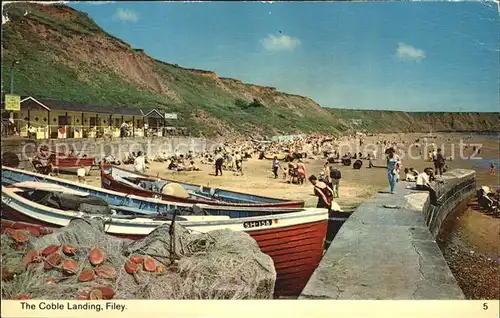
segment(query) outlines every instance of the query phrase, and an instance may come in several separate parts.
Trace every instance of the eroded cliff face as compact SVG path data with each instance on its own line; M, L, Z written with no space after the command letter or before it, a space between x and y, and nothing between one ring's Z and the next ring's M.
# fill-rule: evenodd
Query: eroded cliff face
M3 25L2 47L3 51L2 67L4 71L3 83L10 81L8 69L14 60L22 61L16 68L16 93L26 95L87 103L128 107L161 108L180 114L180 125L187 126L192 132L205 135L250 134L257 137L271 134L321 131L334 134L349 129L369 129L382 132L391 124L399 131L412 131L431 127L435 130L493 130L498 129L498 118L491 115L469 114L444 115L434 116L427 114L410 115L405 113L376 111L362 112L347 110L332 110L322 107L309 98L280 92L273 88L244 83L236 79L224 78L211 71L191 69L153 59L140 49L136 49L99 28L86 14L63 5L44 5L23 3L5 5L4 10L10 21ZM351 122L361 116L362 127L358 127Z

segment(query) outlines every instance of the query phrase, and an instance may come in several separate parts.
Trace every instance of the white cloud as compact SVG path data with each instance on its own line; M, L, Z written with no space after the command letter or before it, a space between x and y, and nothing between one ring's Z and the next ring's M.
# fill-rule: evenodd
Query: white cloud
M265 49L271 51L289 50L293 50L301 44L300 39L285 35L271 35L271 34L261 41Z
M91 1L87 2L82 2L82 4L92 5L96 5L111 4L115 3L117 1Z
M398 47L396 53L397 58L401 60L407 60L418 61L424 59L426 56L424 51L407 44L400 42L399 44L398 42Z
M114 18L122 21L135 22L137 22L139 19L138 14L135 12L131 10L125 10L121 8L118 8L115 13L114 16Z

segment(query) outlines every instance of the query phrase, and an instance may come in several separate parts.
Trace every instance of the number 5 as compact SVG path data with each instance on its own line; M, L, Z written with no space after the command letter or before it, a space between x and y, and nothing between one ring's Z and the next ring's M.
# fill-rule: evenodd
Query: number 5
M487 303L483 303L483 310L487 310L488 308L488 304Z

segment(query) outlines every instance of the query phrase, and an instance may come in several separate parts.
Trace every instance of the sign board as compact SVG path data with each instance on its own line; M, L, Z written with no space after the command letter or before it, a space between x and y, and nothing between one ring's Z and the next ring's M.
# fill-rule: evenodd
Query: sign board
M174 120L178 119L178 118L176 113L165 113L165 119L176 119Z
M14 95L6 94L5 97L5 110L12 111L20 111L20 96L18 95Z

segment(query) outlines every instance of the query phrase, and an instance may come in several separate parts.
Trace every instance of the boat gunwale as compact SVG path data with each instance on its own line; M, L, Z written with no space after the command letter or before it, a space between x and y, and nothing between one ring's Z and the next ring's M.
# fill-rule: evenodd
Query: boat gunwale
M219 189L221 190L237 194L238 195L248 196L248 195L258 199L269 199L274 200L277 202L262 203L258 203L254 204L250 203L243 203L221 202L212 201L201 199L190 199L198 202L214 202L214 204L204 203L203 204L227 206L231 206L238 207L242 205L244 206L267 207L279 207L285 204L288 205L301 205L303 208L305 203L303 200L293 200L262 196L224 189ZM116 169L122 171L135 175L140 176L150 181L153 179L159 179L163 181L179 183L194 187L200 187L200 185L183 182L178 181L161 177L158 178L145 174L139 172L131 171L121 168L111 164L101 164L101 181L105 175L109 179L111 179L123 186L132 188L132 187L117 180L113 177L112 172L107 175L104 171L107 166L112 169ZM146 189L139 189L140 190L153 194L158 195L164 195L164 194Z
M311 208L313 209L298 212L256 216L237 218L206 220L177 221L180 225L193 227L222 225L242 223L247 222L258 221L271 218L280 220L291 219L297 219L296 224L291 225L289 224L282 225L273 223L270 227L263 229L255 229L255 231L262 230L268 230L277 229L289 226L300 225L315 222L328 220L328 211L324 209ZM66 218L76 218L85 219L85 213L77 211L67 211L49 207L25 198L17 193L20 189L13 187L11 188L2 186L2 203L15 210L13 207L9 206L10 202L4 202L4 194L12 200L20 202L21 204L35 208L51 214ZM133 222L135 221L128 219L113 218L113 215L87 215L91 218L97 218L112 219L113 222L127 226L133 225L142 226L158 226L172 222L170 221ZM318 218L323 215L322 220L317 220L306 222L299 222L305 218ZM24 213L18 211L18 213ZM179 217L185 217L181 215ZM43 222L44 220L39 220ZM140 219L141 217L136 218Z

